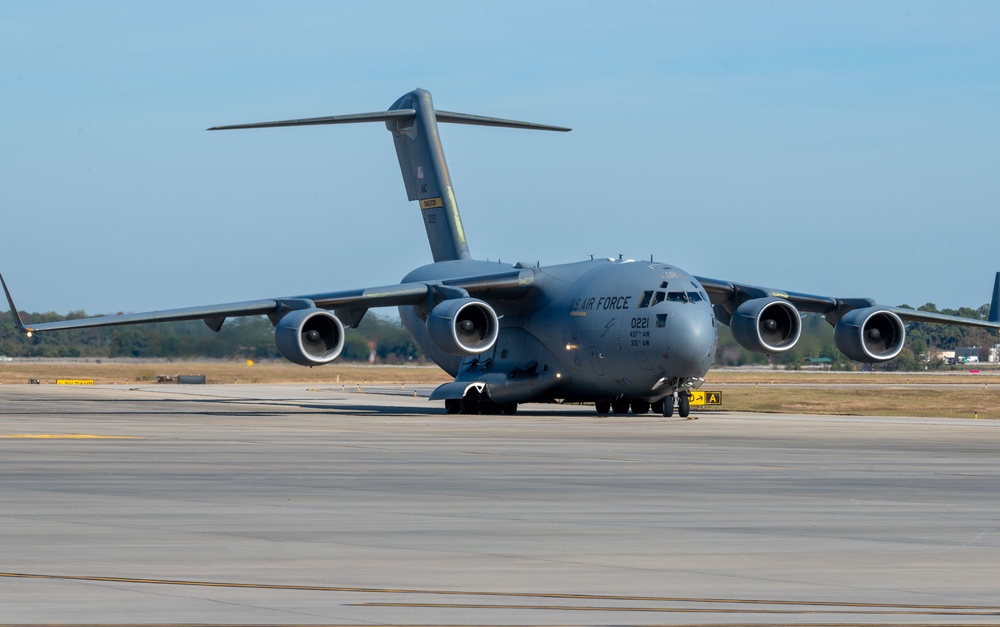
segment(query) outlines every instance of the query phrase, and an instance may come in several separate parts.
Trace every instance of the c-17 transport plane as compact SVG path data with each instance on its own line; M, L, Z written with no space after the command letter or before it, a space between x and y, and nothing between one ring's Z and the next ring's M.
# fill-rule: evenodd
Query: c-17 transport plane
M219 130L384 121L392 136L408 199L418 202L434 262L409 272L398 285L36 324L23 323L4 282L3 286L17 326L27 334L65 329L199 319L217 332L229 317L267 315L273 324L276 347L289 362L311 367L333 362L344 347L345 325L356 328L370 308L397 306L401 320L425 353L455 379L433 390L430 400L443 400L447 413L514 413L521 402L593 402L599 413L657 413L688 416L690 391L699 387L715 358L718 324L728 325L739 344L756 353L779 353L793 348L801 334L801 312L822 314L833 327L836 347L851 359L872 364L893 359L904 346L905 322L928 322L1000 329L1000 272L996 277L988 321L883 306L868 298L842 298L791 292L696 276L670 263L624 259L596 259L544 267L536 263L503 264L472 259L438 133L438 122L569 132L569 128L435 110L429 91L417 89L400 97L388 110L370 113L215 127Z

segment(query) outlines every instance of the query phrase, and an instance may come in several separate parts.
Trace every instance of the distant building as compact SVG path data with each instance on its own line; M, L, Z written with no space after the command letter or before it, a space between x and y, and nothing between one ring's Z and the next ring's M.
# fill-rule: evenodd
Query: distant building
M1000 362L1000 344L996 344L993 348L990 349L989 362L993 363Z
M978 347L959 347L955 349L955 360L960 363L975 363L979 362L979 356L980 352Z

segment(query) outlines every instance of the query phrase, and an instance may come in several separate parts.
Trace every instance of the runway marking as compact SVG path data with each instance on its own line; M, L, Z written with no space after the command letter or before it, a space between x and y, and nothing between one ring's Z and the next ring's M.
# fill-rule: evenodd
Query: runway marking
M1 434L0 439L144 439L140 436L99 435L91 434Z
M208 623L179 623L184 627L370 627L374 624L380 625L384 623L361 623L357 624L343 623ZM103 622L99 623L0 623L0 627L177 627L178 623L139 623L135 622L119 623ZM516 625L507 623L390 623L407 627L554 627L546 623L517 623ZM763 627L767 623L737 623L702 622L698 623L670 623L666 625L649 624L644 627ZM782 622L780 627L874 627L874 623L839 622L833 623L808 622ZM936 622L932 623L891 623L905 627L965 627L966 623L952 624ZM969 627L998 625L996 623L977 623L968 623ZM563 627L572 627L571 624L559 623ZM577 627L592 627L588 624L581 624Z
M362 623L358 624L340 623L319 624L311 623L180 623L184 627L363 627L372 627L373 623ZM139 623L135 622L121 623L96 623L1 623L0 627L177 627L178 623ZM401 624L407 627L554 627L550 624L519 623L515 625L506 623L391 623L397 625ZM767 623L752 623L740 622L734 623L703 622L699 623L670 623L666 625L649 624L643 627L763 627ZM780 627L874 627L880 624L848 622L825 623L815 622L782 622ZM905 627L988 627L999 623L962 623L954 624L934 622L935 623L891 623ZM560 623L560 627L574 627L570 624ZM577 627L593 627L588 624L581 624Z
M804 615L827 614L872 615L964 616L999 616L1000 612L994 611L961 611L949 609L943 610L867 609L858 610L858 605L849 603L837 604L841 609L816 609L806 610L784 609L705 608L599 606L488 604L434 603L408 603L373 602L369 603L355 603L350 605L362 607L424 608L435 609L497 609L561 611L614 612L696 613L727 614L761 614ZM793 603L797 605L810 605L805 603Z
M373 623L348 624L336 623L322 624L308 623L180 623L184 627L368 627L372 627ZM3 623L0 627L177 627L178 623L115 623L104 622L100 623L17 623L13 624ZM541 624L519 623L515 625L504 623L497 624L483 623L401 623L407 627L554 627L550 624ZM667 625L650 624L643 627L762 627L767 624L742 622L734 623L671 623ZM804 622L782 622L780 627L875 627L873 623L838 622L834 623ZM966 627L965 623L954 624L934 622L936 623L892 623L904 627ZM969 627L989 627L998 623L976 623L968 624ZM572 627L572 625L560 623L560 627ZM582 624L577 627L592 627Z
M600 611L686 612L727 613L814 614L840 613L857 614L879 614L981 616L1000 616L1000 606L974 605L883 603L731 598L649 596L587 594L441 590L425 589L298 585L116 577L84 576L0 572L0 578L103 582L156 585L303 591L453 596L590 600L641 602L792 606L835 609L827 610L741 609L621 607L505 605L500 604L360 603L355 605L363 606L492 609L538 609ZM851 611L863 608L870 611Z

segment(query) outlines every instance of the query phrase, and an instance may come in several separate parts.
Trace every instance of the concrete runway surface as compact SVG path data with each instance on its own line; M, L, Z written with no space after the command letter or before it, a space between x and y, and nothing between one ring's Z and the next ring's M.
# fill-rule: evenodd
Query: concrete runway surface
M179 624L642 624L741 625L1000 624L1000 424L989 421L758 415L703 411L699 420L624 415L599 418L591 407L527 406L516 416L452 416L406 389L390 394L359 393L336 386L1 386L0 391L0 624Z

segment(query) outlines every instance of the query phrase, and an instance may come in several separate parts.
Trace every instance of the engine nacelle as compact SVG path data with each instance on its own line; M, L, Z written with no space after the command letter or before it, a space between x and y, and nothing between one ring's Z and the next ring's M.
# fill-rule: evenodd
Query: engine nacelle
M840 351L853 360L868 363L875 363L887 361L897 356L903 347L905 338L905 328L901 319L894 313L874 307L851 310L835 325L834 334L835 344Z
M339 356L344 346L344 327L340 320L329 311L317 308L312 308L292 311L286 314L275 327L274 333L276 348L286 359L298 365L309 366L323 365L331 362Z
M499 327L498 316L491 306L480 300L472 298L447 299L434 307L427 318L426 326L430 339L442 350L453 355L468 356L480 354L492 348L497 340Z
M773 297L751 299L740 305L733 314L730 325L734 338L742 346L748 350L760 353L780 353L790 349L798 342L801 332L801 318L797 309L788 301Z

